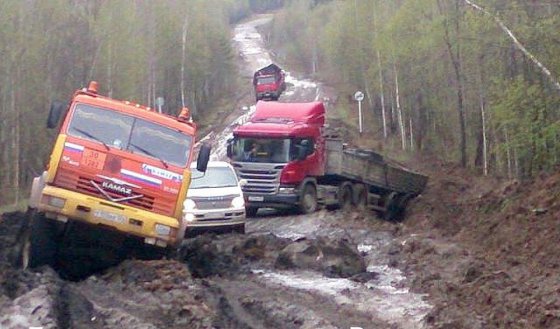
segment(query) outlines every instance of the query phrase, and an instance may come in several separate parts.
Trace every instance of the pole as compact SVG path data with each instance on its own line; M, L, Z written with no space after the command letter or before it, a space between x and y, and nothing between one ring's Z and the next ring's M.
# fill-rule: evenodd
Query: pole
M358 101L359 115L359 131L361 135L363 131L362 124L362 109L361 104L362 100Z

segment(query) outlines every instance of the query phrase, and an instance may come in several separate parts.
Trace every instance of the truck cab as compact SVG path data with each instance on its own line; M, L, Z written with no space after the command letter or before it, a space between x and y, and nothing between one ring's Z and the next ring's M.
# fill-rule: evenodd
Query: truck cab
M286 88L284 71L278 66L274 64L271 64L260 69L254 73L253 80L253 85L255 92L256 101L263 100L270 100L275 101L279 99L280 95L284 92Z
M33 181L29 207L31 227L24 249L29 267L51 262L55 256L61 239L69 239L77 232L91 232L88 236L99 235L92 232L110 232L124 239L133 239L158 248L173 248L179 245L184 235L186 226L182 218L182 207L191 179L190 165L193 157L196 125L186 117L174 117L158 113L147 107L127 101L120 101L99 95L97 82L91 82L88 87L75 92L69 104L52 104L47 126L54 129L63 115L63 119L51 154L47 170ZM204 172L209 156L209 147L203 147L197 163L200 170Z
M248 216L254 216L259 208L292 208L296 205L303 213L313 212L316 208L316 196L310 195L306 200L305 196L316 191L309 191L314 185L313 181L324 174L324 141L321 132L325 120L324 116L325 110L323 104L319 102L307 103L290 103L289 109L282 103L260 101L257 105L255 113L249 122L236 128L233 133L234 137L228 144L228 156L239 177L247 181L243 188Z

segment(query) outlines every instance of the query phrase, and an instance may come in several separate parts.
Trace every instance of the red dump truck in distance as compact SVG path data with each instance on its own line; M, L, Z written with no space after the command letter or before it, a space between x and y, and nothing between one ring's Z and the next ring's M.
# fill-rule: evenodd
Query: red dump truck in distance
M62 117L62 123L51 154L47 170L39 177L34 178L29 204L28 222L21 245L19 261L23 267L52 263L64 248L71 248L73 240L93 239L89 245L106 244L112 247L128 244L132 241L141 248L164 250L175 248L183 239L186 227L182 219L182 208L191 179L190 164L193 158L196 126L185 114L189 110L184 108L179 117L168 116L141 105L113 99L99 95L97 82L91 82L88 87L76 91L69 104L54 102L49 113L47 128L57 128ZM202 146L197 163L200 171L205 171L210 151L208 146Z
M240 179L247 180L243 187L247 216L254 216L260 208L296 208L303 213L315 212L319 205L344 208L351 206L369 208L375 210L384 218L394 220L402 219L408 201L421 193L427 182L427 177L386 159L374 151L347 148L341 139L333 134L329 134L325 124L325 108L322 102L297 103L263 102L259 101L251 120L233 130L233 138L228 142L227 153Z
M260 69L254 73L253 80L253 84L255 92L256 101L263 100L278 100L280 96L286 89L285 78L285 73L280 67L274 64L271 64Z

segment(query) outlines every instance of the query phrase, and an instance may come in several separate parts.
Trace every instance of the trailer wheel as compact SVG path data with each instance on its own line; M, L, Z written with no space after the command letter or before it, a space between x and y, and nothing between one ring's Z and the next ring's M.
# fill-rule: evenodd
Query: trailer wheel
M353 199L353 190L352 186L350 182L345 182L340 186L339 197L339 205L340 209L347 210L351 207Z
M367 192L364 184L355 184L353 188L353 204L358 210L362 210L366 208L367 204Z
M16 263L23 269L32 268L44 265L52 265L55 261L57 250L57 241L56 237L57 233L56 226L57 223L34 210L28 212L30 219L28 226L23 233L18 244L18 252L19 256Z
M383 219L393 221L398 221L402 220L404 216L404 212L408 199L407 195L401 194L395 192L391 192L387 197L385 202L386 206L386 210L383 215Z
M246 216L249 217L255 217L257 213L259 208L257 207L246 207Z
M314 213L317 209L317 192L315 187L313 184L307 183L303 188L300 201L299 207L299 211L304 214Z

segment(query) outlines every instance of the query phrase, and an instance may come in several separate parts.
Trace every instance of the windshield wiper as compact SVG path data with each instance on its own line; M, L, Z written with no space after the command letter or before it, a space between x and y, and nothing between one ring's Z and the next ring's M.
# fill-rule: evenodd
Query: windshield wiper
M109 146L103 141L99 138L88 132L82 129L76 127L72 127L72 129L82 134L87 137L96 141L102 144L106 149L108 151L110 150Z
M169 168L168 164L161 158L149 151L144 148L137 145L133 143L129 143L129 145L139 150L145 154L152 157L157 159L163 164L166 169Z

